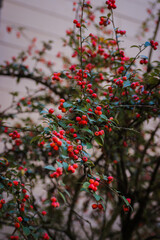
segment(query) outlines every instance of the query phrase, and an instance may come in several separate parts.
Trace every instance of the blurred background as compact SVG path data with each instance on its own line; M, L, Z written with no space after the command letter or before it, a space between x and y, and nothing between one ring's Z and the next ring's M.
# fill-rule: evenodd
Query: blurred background
M43 41L53 40L53 47L46 56L47 60L54 64L54 69L55 71L61 68L61 59L56 57L58 52L62 52L68 55L70 54L69 50L63 47L62 44L61 38L66 36L66 30L73 26L73 20L75 17L75 12L73 12L73 0L19 0L0 0L0 53L0 64L3 64L5 60L9 61L21 51L26 50L29 44L29 39L37 38L37 42L39 45ZM138 39L135 34L140 33L140 27L143 21L147 18L148 14L147 10L150 6L147 0L122 0L120 1L115 1L118 7L115 11L115 23L117 27L127 32L125 37L123 37L124 42L121 43L121 46L125 46L128 50L127 54L130 56L136 56L136 48L130 48L131 45L140 44L144 43L148 38L153 36L154 26L154 22L150 23L149 31L147 28L144 40L140 35ZM25 94L25 86L33 88L38 88L32 81L24 80L17 86L16 81L7 77L0 76L0 99L1 109L7 107L11 98L8 92L19 91L22 96ZM106 2L103 0L90 0L91 4L98 7ZM9 34L6 30L8 26L14 29ZM155 51L153 57L155 60L158 56L158 51ZM29 60L26 65L33 64ZM24 34L21 34L20 28L22 28ZM160 39L160 35L159 33L157 40ZM89 31L92 32L92 26ZM151 2L156 2L152 0Z

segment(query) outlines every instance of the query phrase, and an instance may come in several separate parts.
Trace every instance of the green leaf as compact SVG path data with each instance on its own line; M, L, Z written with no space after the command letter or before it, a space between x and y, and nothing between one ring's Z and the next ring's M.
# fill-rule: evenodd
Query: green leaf
M56 161L56 162L58 166L58 167L62 168L63 167L62 163L61 163L58 161Z
M146 46L144 47L151 46L151 43L147 41L146 41L144 45Z
M48 134L49 133L51 132L50 128L46 127L44 129L44 133Z
M133 45L129 48L135 48L133 47L139 48L139 46L135 45Z
M95 193L93 195L97 202L98 201L101 199L101 196L100 196Z
M27 237L30 233L30 229L28 227L24 227L23 225L22 229L23 227L23 232Z
M121 196L121 197L127 206L130 206L129 202L126 200L125 196Z
M104 136L98 136L94 138L97 143L101 146L103 146L104 142Z
M47 114L48 112L49 111L43 110L39 113L42 114Z
M101 118L107 121L108 121L108 118L103 114L101 114L100 117Z
M64 191L68 196L71 200L71 196L69 192L65 189L64 188Z
M102 204L104 211L106 208L106 207L104 203L102 202L100 203Z
M84 182L82 188L88 189L88 188L90 184L89 182Z
M59 121L58 123L62 128L66 129L67 127L67 126L64 121Z
M66 199L62 192L58 191L59 194L65 203L66 203Z
M140 57L144 59L148 59L148 57L144 55L140 55Z
M4 187L4 186L1 182L0 184L0 189L3 189Z
M81 129L81 130L86 132L92 135L93 137L94 133L88 128L85 128Z
M47 165L49 166L45 166L45 169L53 171L57 171L56 170L52 165Z
M87 27L83 24L80 26L83 27L87 29Z
M73 106L73 103L65 102L63 104L64 109L65 108L69 108Z
M86 188L81 188L80 191L85 191L89 193L90 191Z
M89 4L86 4L87 7L91 8L93 7Z
M42 137L40 136L35 136L35 138L34 136L30 142L30 144L34 142L39 141L39 139Z
M125 88L131 85L131 82L128 80L123 83L123 88Z
M91 143L87 142L86 145L87 149L91 149L93 146Z
M64 162L62 164L64 169L67 170L68 168L68 163Z

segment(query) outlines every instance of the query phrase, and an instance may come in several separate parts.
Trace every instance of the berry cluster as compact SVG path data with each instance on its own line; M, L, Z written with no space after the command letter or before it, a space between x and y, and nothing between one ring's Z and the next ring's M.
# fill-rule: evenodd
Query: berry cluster
M52 136L52 141L54 141L50 143L50 146L56 151L58 151L60 146L62 146L62 141L60 141L58 137L54 136L53 138ZM63 134L62 137L60 138L63 138Z
M108 18L100 17L100 20L99 25L100 25L103 26L101 25L105 26L109 25L111 23L109 19Z
M51 197L51 203L52 201L51 206L53 206L55 208L59 207L60 205L56 198L57 197Z
M87 92L92 95L93 98L97 98L97 95L98 94L94 93L93 89L90 88L92 88L92 84L89 83L87 86L86 92Z
M14 226L15 226L16 229L20 228L20 223L19 222L15 222Z
M99 130L101 131L97 131L93 134L95 134L95 136L100 136L104 134L104 130Z
M98 209L97 208L100 210L102 210L103 209L103 205L99 203L100 204L92 204L92 208L94 209Z
M137 82L132 82L131 87L133 89L134 89L138 86L141 85Z
M153 40L151 40L150 43L153 49L156 50L157 50L158 42L157 42Z
M102 110L101 112L102 108L101 106L97 106L95 112L95 114L100 115L102 114Z
M97 188L99 185L99 179L93 180L95 179L90 179L89 181L90 185L88 187L89 190L94 190L92 191L96 192L98 188Z
M116 7L115 0L107 0L106 3L108 5L107 8L110 9L116 9L117 5Z
M76 164L70 165L69 165L67 170L70 172L74 173L77 168L78 168L78 164L74 163Z
M9 133L9 136L12 137L13 140L17 138L20 138L20 134L15 130L15 131L12 132L14 133Z
M66 110L63 106L63 103L66 101L64 99L60 99L60 104L58 108L60 110L64 113L66 112Z
M126 31L124 30L118 30L117 28L116 32L117 34L124 35L126 34Z
M117 74L121 74L124 70L124 67L122 66L120 67L119 67L117 71L119 73Z
M19 240L19 236L10 236L10 239L13 240Z
M62 175L63 171L63 169L59 167L59 168L56 169L56 172L54 172L50 174L50 178L57 178Z
M74 19L73 22L76 26L78 29L79 27L80 29L81 25L78 21L79 20Z
M52 80L53 80L52 84L53 82L54 84L54 80L59 81L61 81L60 77L61 73L53 73Z
M140 64L147 64L148 62L148 60L146 59L141 59L140 62Z
M77 121L79 125L83 125L83 126L88 124L88 120L86 115L82 115L82 117L77 116L76 118L76 122Z

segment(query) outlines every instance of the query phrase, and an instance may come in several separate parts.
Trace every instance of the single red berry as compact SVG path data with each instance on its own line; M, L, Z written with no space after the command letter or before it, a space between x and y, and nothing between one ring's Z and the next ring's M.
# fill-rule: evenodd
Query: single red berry
M95 182L94 179L90 179L89 182L92 184Z
M99 132L97 130L95 133L95 136L99 136Z
M78 22L75 18L73 21L74 24L77 24Z
M18 221L21 222L23 221L22 217L17 217Z
M0 202L2 203L0 204L5 204L5 200L3 199L2 198Z
M82 150L82 146L80 145L78 145L77 148L77 150L80 150L78 151Z
M101 111L102 107L101 106L97 106L96 109L99 111Z
M102 204L98 204L98 207L100 210L103 209L103 205Z
M83 157L82 160L85 162L87 162L88 158L87 157Z
M51 108L47 111L51 114L54 113L54 109L52 108Z
M97 204L92 204L92 208L95 209L98 207Z
M20 225L17 221L15 224L15 228L20 228Z
M51 201L54 202L58 201L57 200L56 197L51 197Z
M78 164L74 163L76 164L73 164L73 168L76 169L78 168Z
M81 26L80 22L79 24L78 22L76 25L77 28L80 28Z
M47 213L46 211L42 211L41 213L44 217Z

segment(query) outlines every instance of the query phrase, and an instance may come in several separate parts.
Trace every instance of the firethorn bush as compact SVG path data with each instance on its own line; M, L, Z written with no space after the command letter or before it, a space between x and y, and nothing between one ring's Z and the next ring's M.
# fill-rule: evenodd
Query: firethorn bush
M156 39L159 26L159 19L157 15L154 34L151 39L147 39L140 45L131 46L135 51L135 56L129 57L125 49L121 47L121 40L126 38L126 29L121 29L114 23L114 13L117 7L115 0L104 1L104 5L94 9L91 5L91 1L81 0L72 4L77 17L73 17L73 28L66 31L66 39L63 39L63 44L71 49L71 56L66 56L61 53L56 54L64 62L64 70L54 71L53 62L45 60L45 53L51 49L51 41L43 42L41 49L36 48L36 38L32 39L28 49L0 66L0 75L17 78L17 84L25 78L33 81L38 84L36 91L27 89L26 97L20 98L17 92L11 93L13 98L12 104L0 113L0 126L2 146L0 160L0 224L5 235L4 239L38 239L105 240L158 239L159 221L159 188L160 184L159 171L160 162L159 147L160 81L160 64L158 60L153 62L151 60L153 53L159 48ZM90 24L94 26L98 35L89 31ZM6 31L10 34L16 30L9 26ZM26 66L27 59L33 60L32 66ZM140 54L148 48L149 57ZM44 64L44 69L39 69L39 63ZM10 231L4 229L9 226ZM21 37L20 31L17 36Z

